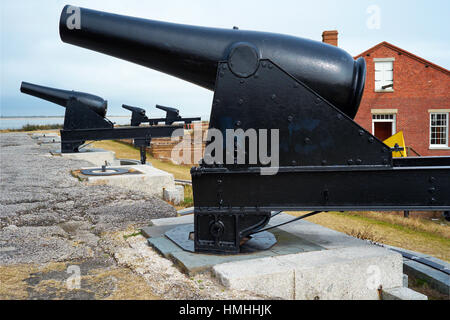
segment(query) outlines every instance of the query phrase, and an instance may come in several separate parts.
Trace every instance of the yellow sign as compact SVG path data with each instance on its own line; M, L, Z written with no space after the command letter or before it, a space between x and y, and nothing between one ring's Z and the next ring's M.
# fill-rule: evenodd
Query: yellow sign
M393 157L407 157L406 147L404 138L403 133L404 132L400 131L383 142L388 146L392 148L396 147L396 145L401 148L403 148L403 151L392 151Z

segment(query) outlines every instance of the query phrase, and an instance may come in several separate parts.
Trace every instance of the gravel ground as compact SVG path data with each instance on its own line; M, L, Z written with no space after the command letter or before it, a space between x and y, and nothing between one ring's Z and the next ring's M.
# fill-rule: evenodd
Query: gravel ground
M155 298L182 299L244 299L261 298L248 293L226 290L207 274L194 278L188 278L165 259L150 248L143 237L135 233L141 227L147 225L150 219L176 216L175 209L163 201L145 194L109 186L87 186L71 176L70 171L91 165L85 161L72 160L50 155L49 150L56 145L39 145L26 133L0 133L0 283L0 299L151 299ZM68 290L66 283L70 275L70 266L79 266L81 273L81 287Z
M1 181L0 194L0 264L41 263L90 258L97 253L99 237L104 232L121 230L133 225L137 227L147 225L151 218L176 216L176 210L162 200L144 194L108 186L86 186L70 175L71 170L91 165L87 162L67 159L49 155L50 145L39 145L25 133L0 134L0 177Z

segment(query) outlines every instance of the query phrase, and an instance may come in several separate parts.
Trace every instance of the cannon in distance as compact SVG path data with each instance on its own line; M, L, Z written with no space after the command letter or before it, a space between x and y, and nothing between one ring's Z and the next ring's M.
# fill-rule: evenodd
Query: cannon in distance
M194 121L200 121L201 119L200 117L188 118L184 118L179 115L179 110L175 108L167 107L159 105L155 107L161 110L166 111L166 118L153 118L149 119L146 115L145 109L140 108L123 104L122 107L132 112L131 125L134 126L138 126L143 123L149 123L149 125L156 125L163 121L167 125L171 125L175 122L183 122L188 125Z
M61 106L66 107L71 99L73 99L78 102L85 105L100 116L104 118L107 112L107 101L100 97L88 93L73 91L57 89L33 84L26 82L22 82L20 89L21 92L27 94L52 102Z
M141 163L146 164L146 147L150 146L152 137L171 137L175 130L184 128L180 125L172 125L174 121L166 126L158 126L157 123L149 127L139 127L139 124L128 127L114 127L113 123L105 117L107 110L107 101L100 97L88 93L58 89L22 82L20 89L22 93L28 94L57 104L66 107L63 130L61 130L61 153L67 153L78 152L81 145L88 141L92 140L96 141L103 140L126 139L133 139L135 146L140 148L141 158Z
M344 210L450 210L450 158L392 158L391 149L354 121L364 89L365 75L365 61L361 58L355 61L350 55L341 49L318 42L285 35L251 31L197 27L135 18L80 8L80 29L69 29L66 22L70 15L67 5L60 16L60 34L62 41L130 61L180 78L214 91L210 128L224 132L229 129L279 129L279 165L277 175L261 175L264 163L241 165L205 162L191 170L194 195L195 251L212 253L239 253L242 240L261 230L270 220L272 210L308 210L321 211Z

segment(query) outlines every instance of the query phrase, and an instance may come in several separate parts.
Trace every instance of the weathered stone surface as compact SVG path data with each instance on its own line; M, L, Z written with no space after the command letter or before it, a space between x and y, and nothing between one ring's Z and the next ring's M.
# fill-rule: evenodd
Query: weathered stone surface
M305 300L335 300L350 299L357 300L366 299L375 300L379 298L378 289L380 285L384 288L390 288L402 285L402 263L400 255L375 247L370 248L354 247L348 248L309 252L236 262L217 265L213 267L214 272L223 285L235 289L243 289L260 294L288 299Z
M101 232L121 230L131 226L141 227L149 224L151 218L176 216L176 212L174 208L163 201L144 193L108 186L87 186L71 176L71 170L91 165L88 162L55 156L50 156L48 145L39 145L26 134L20 133L0 134L0 148L0 265L23 263L40 263L90 258L99 253L98 241Z
M409 288L408 287L408 275L404 274L403 275L403 287Z
M173 266L172 262L162 257L149 246L147 240L138 233L139 228L150 224L151 219L176 216L175 209L163 201L144 193L110 186L87 186L69 175L72 170L90 166L88 162L51 156L52 144L38 144L25 133L0 134L0 299L195 299L260 299L265 297L225 288L207 274L188 277ZM81 274L81 288L69 289L66 284L71 275L69 268L79 266Z
M378 299L378 287L389 288L401 286L403 282L402 261L401 255L374 246L370 247L357 247L352 247L312 252L276 257L280 263L291 266L294 270L295 276L295 299L304 300L311 300L315 299L326 300L359 300L368 299L373 300Z
M291 299L295 299L295 286L294 269L290 266L284 264L274 257L268 257L255 260L248 260L217 265L212 268L215 275L225 287L241 290L247 290L254 293L273 297L274 298Z
M177 205L184 201L184 187L180 185L172 186L174 187L168 188L164 188L163 195L163 199L167 201L169 201Z

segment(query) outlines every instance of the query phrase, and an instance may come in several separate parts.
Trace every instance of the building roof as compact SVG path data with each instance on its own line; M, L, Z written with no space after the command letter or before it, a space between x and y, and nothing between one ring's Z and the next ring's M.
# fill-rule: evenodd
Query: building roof
M435 64L427 60L417 56L405 50L393 45L392 44L385 41L384 41L380 43L363 52L355 57L356 58L364 56L382 46L386 47L394 51L398 52L407 56L417 61L442 72L446 74L446 75L450 75L450 71L449 70L445 68Z

